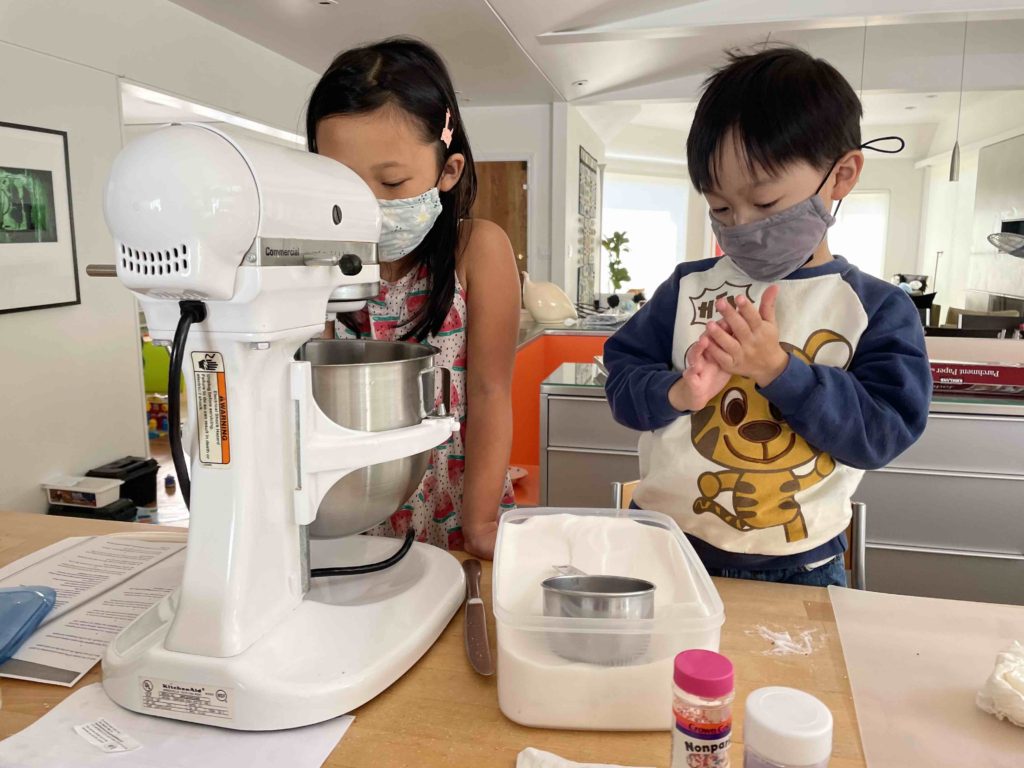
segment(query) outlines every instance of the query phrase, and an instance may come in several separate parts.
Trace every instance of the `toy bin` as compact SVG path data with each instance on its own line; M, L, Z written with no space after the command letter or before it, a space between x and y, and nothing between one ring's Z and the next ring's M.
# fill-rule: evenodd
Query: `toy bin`
M129 456L88 471L87 477L94 477L121 480L123 484L120 488L120 498L131 500L136 506L143 507L154 506L157 501L157 484L158 462L154 459L147 459Z

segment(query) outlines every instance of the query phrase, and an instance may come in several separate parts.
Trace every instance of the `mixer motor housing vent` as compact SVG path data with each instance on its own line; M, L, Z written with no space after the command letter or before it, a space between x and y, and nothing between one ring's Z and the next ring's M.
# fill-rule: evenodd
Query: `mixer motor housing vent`
M191 261L193 257L187 244L180 244L172 248L154 251L131 248L123 243L119 243L119 256L121 269L135 276L148 276L159 277L176 275L184 277L189 275L191 270Z

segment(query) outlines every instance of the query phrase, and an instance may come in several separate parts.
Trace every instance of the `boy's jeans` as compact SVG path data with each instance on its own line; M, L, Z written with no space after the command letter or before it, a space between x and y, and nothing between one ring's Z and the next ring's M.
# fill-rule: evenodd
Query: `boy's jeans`
M808 570L803 566L783 569L756 571L737 569L709 569L710 576L756 580L771 582L824 587L831 585L847 587L844 558L841 554L836 558L812 570Z

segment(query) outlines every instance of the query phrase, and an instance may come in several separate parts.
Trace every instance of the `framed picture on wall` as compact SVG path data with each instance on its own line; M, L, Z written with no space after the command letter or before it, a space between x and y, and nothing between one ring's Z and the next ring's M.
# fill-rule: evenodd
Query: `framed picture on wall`
M78 304L80 300L69 169L67 134L58 130L0 122L0 313L5 313Z
M578 215L590 219L596 218L597 208L598 164L596 158L589 153L581 145L579 160L579 174Z

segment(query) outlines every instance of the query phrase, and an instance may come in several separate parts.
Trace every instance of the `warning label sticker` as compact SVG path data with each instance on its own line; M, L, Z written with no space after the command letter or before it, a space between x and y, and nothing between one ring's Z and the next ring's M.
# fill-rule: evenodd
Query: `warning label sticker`
M230 440L226 377L222 354L214 352L192 352L192 360L195 378L196 406L198 417L199 456L201 463L225 465L230 463Z
M142 708L162 712L186 714L225 720L233 720L232 701L233 688L219 688L176 681L172 681L146 677L139 677Z

